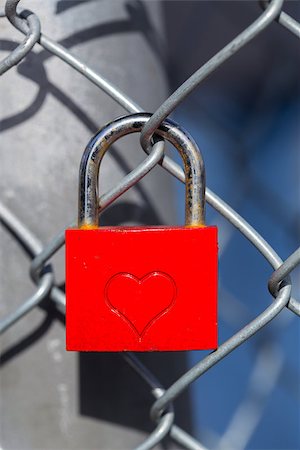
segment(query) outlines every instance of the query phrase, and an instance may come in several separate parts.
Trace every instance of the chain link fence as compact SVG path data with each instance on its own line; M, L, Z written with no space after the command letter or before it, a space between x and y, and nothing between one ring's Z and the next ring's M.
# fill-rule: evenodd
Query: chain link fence
M288 308L291 314L300 315L300 301L291 296L291 281L289 275L300 262L300 247L284 261L251 225L223 200L207 187L206 192L206 201L236 228L256 249L274 269L272 276L267 281L269 290L274 298L272 303L240 330L220 345L217 350L206 356L168 387L163 386L150 370L143 364L137 355L129 353L122 355L128 365L134 369L142 379L154 398L151 413L154 429L144 442L137 447L138 450L152 449L168 435L184 448L193 450L206 448L203 444L176 425L173 403L188 387L233 351L250 339L284 310ZM183 183L185 182L183 171L170 157L164 156L164 147L160 142L152 146L151 139L157 128L165 118L213 72L238 51L246 51L246 44L276 21L287 32L300 37L300 24L283 11L284 0L273 0L269 2L261 2L262 11L259 17L241 33L187 79L153 114L141 132L141 145L147 155L144 161L116 186L98 199L102 211L147 174L158 164ZM129 113L143 112L141 107L109 81L97 73L60 44L43 34L38 16L34 12L25 10L16 13L17 6L20 0L8 0L5 5L5 10L1 12L2 20L9 20L11 24L25 35L25 39L0 62L0 73L4 74L21 61L38 44L74 69L108 95ZM49 297L57 310L64 314L65 306L65 295L63 289L55 283L53 268L48 262L64 244L64 230L60 232L45 247L38 239L4 204L0 204L0 217L4 224L32 255L30 274L37 287L33 295L23 301L17 309L1 319L0 326L1 334L5 332ZM261 347L257 364L265 368L268 361L269 349ZM276 382L280 361L275 364L270 360L273 376L269 381L270 386ZM239 421L244 404L236 415L231 427L240 427ZM257 378L255 372L250 382L250 392L255 393ZM256 410L256 415L250 421L248 434L258 419L260 410ZM226 448L229 436L224 435L219 448ZM66 229L75 224L67 224ZM259 45L259 37L255 44Z

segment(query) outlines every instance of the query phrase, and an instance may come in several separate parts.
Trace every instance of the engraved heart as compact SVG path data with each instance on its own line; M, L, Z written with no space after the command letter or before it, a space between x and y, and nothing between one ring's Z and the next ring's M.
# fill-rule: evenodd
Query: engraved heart
M176 286L174 280L166 273L156 271L147 274L140 279L129 273L118 273L111 278L106 285L105 292L106 301L111 311L126 320L135 333L139 335L140 339L147 329L151 326L163 315L168 312L175 302L176 292Z

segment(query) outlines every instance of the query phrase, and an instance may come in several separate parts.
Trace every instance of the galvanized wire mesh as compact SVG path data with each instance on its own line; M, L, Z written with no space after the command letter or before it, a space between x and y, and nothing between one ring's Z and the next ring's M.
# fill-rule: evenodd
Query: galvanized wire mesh
M167 388L163 387L160 382L142 363L136 355L129 353L122 355L126 362L138 373L150 390L155 400L151 409L151 416L156 426L146 440L138 446L139 450L152 448L159 443L168 435L187 449L205 449L203 445L176 425L172 402L196 380L234 350L253 336L286 308L300 317L300 301L291 297L291 283L289 274L300 263L300 247L284 261L250 224L218 196L206 188L206 201L249 240L275 270L268 282L269 291L274 297L273 303L239 331L220 345L218 349L204 358ZM141 145L148 155L142 163L109 192L103 195L99 200L102 211L158 164L183 183L185 179L181 168L167 156L162 157L164 150L162 143L151 145L151 138L162 121L198 86L214 71L235 53L242 50L246 44L276 21L288 31L300 38L300 24L282 10L284 0L273 0L269 3L261 2L263 12L252 24L201 67L172 94L155 112L145 126L141 134ZM35 45L40 45L88 79L130 113L142 112L142 108L110 82L94 71L65 48L42 33L39 19L32 11L22 11L17 14L16 10L19 0L8 0L5 5L5 11L0 15L6 18L25 35L24 41L0 62L0 73L3 74L23 59ZM0 321L1 334L7 330L49 296L58 309L63 312L65 307L65 294L55 283L52 268L47 262L64 244L64 230L57 234L47 246L43 246L28 228L4 205L0 203L0 216L3 222L23 244L33 256L30 268L30 274L37 287L34 294L23 301L19 308ZM256 366L266 365L267 348L260 348ZM243 414L242 407L234 417L231 426L238 427L240 418ZM230 441L230 428L221 440L220 448ZM250 385L250 392L255 392L257 380L254 373ZM278 366L272 365L274 381L278 373ZM246 434L250 432L257 418L253 417Z

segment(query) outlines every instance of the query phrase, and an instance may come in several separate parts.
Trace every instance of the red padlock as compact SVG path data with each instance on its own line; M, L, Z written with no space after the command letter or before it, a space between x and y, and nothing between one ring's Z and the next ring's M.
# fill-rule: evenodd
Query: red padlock
M79 205L79 229L66 229L66 328L67 350L82 351L162 351L215 349L217 345L217 228L204 226L205 194L205 172L201 153L192 138L176 124L169 120L164 121L155 132L175 146L183 159L186 179L186 223L184 227L98 227L98 173L102 158L111 145L120 137L135 132L140 132L151 114L143 113L119 118L106 126L91 139L83 155L80 168Z

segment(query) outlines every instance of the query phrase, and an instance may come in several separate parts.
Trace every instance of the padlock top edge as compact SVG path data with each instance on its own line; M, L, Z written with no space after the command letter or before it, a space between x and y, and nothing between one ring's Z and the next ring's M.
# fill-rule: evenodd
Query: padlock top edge
M76 232L80 231L85 232L97 232L101 231L112 232L110 231L119 232L134 232L149 231L153 232L157 231L160 232L163 230L178 230L192 231L202 229L200 230L213 229L217 229L216 225L195 226L165 225L155 225L151 226L112 226L114 227L107 226L103 226L96 228L71 228L66 230L66 232Z

